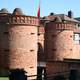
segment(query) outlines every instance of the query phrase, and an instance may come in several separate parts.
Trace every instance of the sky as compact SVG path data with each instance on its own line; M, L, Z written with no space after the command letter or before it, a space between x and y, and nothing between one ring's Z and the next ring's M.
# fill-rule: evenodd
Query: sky
M73 13L74 17L80 17L80 5L79 7L80 3L80 0L41 0L40 11L41 16L44 17L42 16L47 16L48 15L52 12L56 14L59 14L57 13L62 14L67 14L67 13L70 9ZM38 15L37 14L39 4L39 0L0 0L0 9L4 8L8 9L8 10L11 14L15 8L21 8L24 14L34 16Z

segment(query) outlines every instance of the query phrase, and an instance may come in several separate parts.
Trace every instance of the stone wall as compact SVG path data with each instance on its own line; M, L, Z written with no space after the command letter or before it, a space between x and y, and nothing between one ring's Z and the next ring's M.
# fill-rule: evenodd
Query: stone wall
M64 23L56 22L58 23L53 22L49 22L49 24L48 22L45 28L45 46L44 50L45 48L46 60L46 70L47 74L51 75L55 75L55 72L58 76L59 72L61 73L62 72L69 71L69 73L71 69L75 69L79 71L80 73L80 68L79 70L80 65L79 61L80 57L80 50L79 46L80 46L79 44L75 44L74 37L74 35L75 31L74 33L75 25L72 23ZM68 61L66 62L63 60L67 59Z
M71 55L73 52L73 31L70 29L72 28L66 29L65 28L63 25L62 27L62 23L64 25L62 22L61 27L59 30L58 26L57 29L55 28L57 24L57 26L59 25L60 27L60 23L53 23L53 25L51 26L46 26L45 40L46 40L45 44L47 45L45 45L46 49L45 50L47 55L47 59L52 60L63 60L65 58L71 58L72 56ZM69 24L65 25L67 26L66 28L68 27Z
M45 59L44 48L44 35L45 33L44 26L39 26L38 29L38 61L41 61L39 62L43 61L44 63Z
M39 22L38 18L30 16L21 15L5 14L7 15L2 14L2 16L0 13L0 64L1 68L7 69L11 70L9 69L15 69L19 68L20 69L24 69L27 73L28 76L33 75L37 75L37 56L38 44L37 46L38 40L38 35L37 37L38 31L38 22Z

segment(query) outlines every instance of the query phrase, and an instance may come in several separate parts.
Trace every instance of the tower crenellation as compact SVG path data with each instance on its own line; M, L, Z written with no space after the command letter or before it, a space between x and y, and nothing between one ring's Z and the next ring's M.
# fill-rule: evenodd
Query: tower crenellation
M34 25L38 26L39 22L38 18L37 17L29 16L24 15L20 8L15 8L12 14L7 11L7 9L3 8L2 10L1 8L0 15L0 23L6 23L13 24L17 24L30 25Z

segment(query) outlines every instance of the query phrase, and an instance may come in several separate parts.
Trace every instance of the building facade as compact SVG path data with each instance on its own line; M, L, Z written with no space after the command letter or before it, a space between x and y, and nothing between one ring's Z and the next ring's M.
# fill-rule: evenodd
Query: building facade
M29 77L28 80L33 79L38 77L39 79L40 80L44 79L42 78L46 78L49 80L54 77L50 77L50 76L67 75L69 74L72 69L76 74L79 73L80 73L80 68L79 70L80 64L80 27L79 29L80 22L78 19L74 19L72 15L74 14L70 11L69 10L68 15L60 14L55 14L51 13L50 15L39 19L39 18L32 16L28 16L24 15L22 11L18 8L14 9L13 13L9 13L5 8L0 10L0 75L8 75L9 70L18 69L24 69L27 73L28 76L34 75L38 75L37 77L33 76L34 77Z
M44 18L45 22L44 21L45 27L44 26L45 30L45 37L44 37L45 39L44 44L45 42L44 47L44 51L46 58L46 71L47 77L49 77L49 80L50 80L51 77L50 76L57 76L61 75L63 76L68 75L68 78L70 73L72 70L74 74L78 74L79 77L80 72L80 68L79 70L80 64L80 46L79 48L80 44L80 34L79 30L80 32L79 26L80 22L73 18L71 10L70 12L69 10L68 15L60 14L52 14L52 13L48 16Z

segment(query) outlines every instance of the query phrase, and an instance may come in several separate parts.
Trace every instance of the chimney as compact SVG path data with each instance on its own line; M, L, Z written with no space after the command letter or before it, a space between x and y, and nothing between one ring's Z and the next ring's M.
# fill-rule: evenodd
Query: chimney
M68 17L73 18L73 13L70 9L70 11L68 11Z
M51 16L55 15L53 14L55 13L50 13Z

